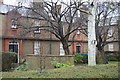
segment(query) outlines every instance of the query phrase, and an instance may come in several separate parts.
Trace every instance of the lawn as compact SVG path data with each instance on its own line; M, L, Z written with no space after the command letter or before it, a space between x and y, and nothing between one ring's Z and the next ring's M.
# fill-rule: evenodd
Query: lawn
M118 78L118 63L120 63L120 62L111 62L108 64L101 64L94 66L77 66L73 67L61 68L52 69L44 70L44 71L40 73L40 72L35 70L25 71L8 72L3 72L2 75L3 78Z

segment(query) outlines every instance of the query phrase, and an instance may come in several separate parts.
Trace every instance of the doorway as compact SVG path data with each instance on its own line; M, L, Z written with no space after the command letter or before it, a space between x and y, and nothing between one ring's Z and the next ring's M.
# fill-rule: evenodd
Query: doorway
M19 44L17 41L12 41L10 42L9 43L9 52L14 52L18 54L16 62L20 63L19 62L19 51L18 50L19 46L18 48Z
M81 53L81 46L79 42L77 45L76 43L76 53Z

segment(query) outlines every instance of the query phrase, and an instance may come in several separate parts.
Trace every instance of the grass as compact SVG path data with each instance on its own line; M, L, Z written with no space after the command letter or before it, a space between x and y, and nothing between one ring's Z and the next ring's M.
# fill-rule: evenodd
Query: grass
M44 70L43 72L35 71L37 70L24 71L8 72L3 72L2 75L3 78L118 78L118 63L120 63L120 62L111 62L108 64L101 64L94 66L78 66L72 67L62 68L52 69Z

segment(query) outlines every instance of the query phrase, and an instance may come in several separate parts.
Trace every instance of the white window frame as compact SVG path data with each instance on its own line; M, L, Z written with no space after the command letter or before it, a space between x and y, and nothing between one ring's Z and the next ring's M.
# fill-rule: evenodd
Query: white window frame
M34 55L39 55L40 53L40 42L39 41L35 41L34 44Z
M65 54L63 47L63 45L60 41L60 56L64 56Z
M80 11L78 9L77 14L77 16L80 17Z
M108 36L111 37L113 33L113 32L112 28L109 28L108 32Z
M110 51L114 51L114 47L113 43L109 43L108 46L108 50Z
M41 33L40 28L39 28L37 29L38 28L36 27L40 27L40 21L35 21L34 24L35 26L37 30L33 31L35 32L33 33L40 33L40 31Z
M80 34L80 28L78 28L77 33L78 34Z
M14 29L18 28L16 27L18 26L14 24L17 23L14 19L10 21L12 22L12 24L11 28Z
M12 25L11 27L12 29L16 29L17 27L17 25Z
M34 33L40 33L41 32L39 27L38 30L35 30Z

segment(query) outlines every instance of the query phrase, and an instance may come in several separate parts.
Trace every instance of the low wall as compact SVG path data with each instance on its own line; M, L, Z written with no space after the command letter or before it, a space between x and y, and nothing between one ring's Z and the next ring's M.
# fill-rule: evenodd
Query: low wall
M68 62L72 64L74 64L74 57L70 55L64 56L50 56L52 55L48 56L44 56L29 54L31 55L27 55L26 59L28 63L28 68L31 69L39 69L41 66L42 64L42 69L50 69L55 67L51 64L53 61L61 62L59 63L64 63Z

